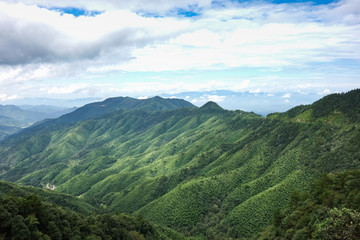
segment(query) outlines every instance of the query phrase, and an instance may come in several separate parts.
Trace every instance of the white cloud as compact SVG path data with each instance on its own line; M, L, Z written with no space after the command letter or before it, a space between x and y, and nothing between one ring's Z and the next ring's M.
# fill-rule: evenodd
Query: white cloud
M283 95L282 98L291 98L291 94L289 93L287 93Z
M112 61L122 61L128 58L130 49L143 46L167 39L188 24L186 21L178 20L174 20L171 18L161 19L141 17L135 13L125 10L117 10L111 11L92 17L87 16L75 17L69 14L63 14L34 6L28 6L21 4L11 5L0 2L0 33L3 40L0 46L1 59L1 63L6 65L21 64L44 62L50 63L59 61L64 62L78 60L102 60L110 57ZM11 49L18 49L15 52Z
M193 22L190 32L175 37L168 43L155 44L141 49L136 49L133 53L136 57L122 65L126 71L157 71L195 69L212 69L242 67L268 67L277 68L287 66L302 66L312 62L329 62L344 58L352 58L360 60L360 44L357 37L360 33L360 25L346 25L340 22L327 24L310 20L317 15L312 9L304 7L299 8L269 5L261 5L248 8L242 6L226 10L220 9L207 11L200 19ZM329 7L320 11L332 11ZM277 16L282 19L273 19Z
M211 101L219 103L219 102L223 102L225 100L226 96L210 95L205 96L207 97L207 101Z
M0 101L7 101L11 100L22 99L22 97L18 95L13 95L9 96L6 94L0 94Z
M227 87L228 89L228 85L220 81L215 81L210 81L199 83L194 82L194 83L189 82L177 81L176 82L172 81L168 81L164 82L160 81L136 82L127 82L121 85L118 90L123 94L128 94L132 95L143 94L154 95L166 93L169 94L174 94L182 92L193 91L195 90L200 91L210 91L219 89Z
M200 101L200 100L196 98L190 101L190 102L196 105L199 103L203 103L205 101Z
M51 77L57 74L63 70L61 66L53 67L55 66L40 64L32 64L12 66L5 66L0 64L0 86L4 87L5 86L16 84L21 84L28 81L36 81Z
M233 90L240 91L245 89L249 87L250 83L250 80L246 79L248 80L243 80L241 83L237 84L234 85Z
M147 96L141 96L137 98L140 100L144 100L150 98Z
M28 5L40 5L49 8L55 8L53 7L61 8L72 7L100 11L107 11L117 9L123 9L130 10L136 12L143 12L164 14L171 10L179 8L188 9L195 5L199 8L205 8L210 6L212 1L210 0L184 0L180 1L176 0L169 0L165 1L161 0L133 0L129 1L107 0L79 0L75 1L71 0L53 0L49 1L39 0L3 0L4 2L15 3L19 2L24 3Z
M212 101L217 103L221 103L221 102L225 101L226 97L227 96L212 95L207 94L203 95L198 98L192 99L190 102L194 104L199 106L207 102Z
M44 91L51 95L52 94L69 94L77 92L81 90L87 89L89 86L89 84L83 83L80 83L76 84L72 84L65 86L61 86L63 87L56 86L48 88L43 88L39 90Z
M68 87L61 84L49 87L43 84L49 94L72 94L82 92L92 95L96 92L119 93L129 92L141 95L152 95L160 92L173 92L197 90L231 89L241 91L249 90L253 92L258 90L269 89L269 85L255 85L265 76L245 77L233 82L208 80L205 84L197 82L196 76L190 76L193 80L181 82L159 80L152 82L139 82L135 80L122 80L103 88L91 85L83 86L79 82L94 78L107 78L111 73L124 71L137 73L158 72L175 72L195 70L220 70L250 68L273 69L296 68L301 70L318 63L329 63L347 59L360 62L360 7L357 0L344 0L328 5L314 6L308 3L302 4L272 4L259 1L247 3L234 3L234 1L220 1L225 6L215 5L209 0L162 1L162 0L107 1L63 0L46 1L38 0L8 0L0 2L0 84L2 88L26 83L37 84L48 79L62 81L70 78L77 82ZM44 7L76 7L104 12L95 16L75 16L48 9ZM280 88L288 88L291 84L306 89L315 87L324 89L324 83L307 83L299 80L284 84ZM195 18L178 17L175 10L180 8L190 11L193 7L201 14ZM313 76L314 81L326 78L326 75ZM151 17L150 13L162 15L162 17ZM276 80L268 78L268 82Z
M326 95L331 94L331 90L327 89L324 89L323 91L316 93L319 95Z

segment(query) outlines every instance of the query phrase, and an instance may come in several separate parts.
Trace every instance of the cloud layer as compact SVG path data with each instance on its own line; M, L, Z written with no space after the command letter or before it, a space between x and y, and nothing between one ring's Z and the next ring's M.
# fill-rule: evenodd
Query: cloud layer
M233 1L187 0L183 1L140 0L130 1L79 1L7 0L0 2L0 85L5 92L0 93L9 96L16 93L10 93L10 86L27 83L42 89L48 89L48 94L58 94L67 92L54 90L63 88L59 81L66 85L70 79L80 81L71 86L80 86L90 92L99 85L88 83L86 79L98 79L125 72L142 73L155 72L197 71L253 68L278 71L288 68L309 71L316 75L313 65L320 63L328 63L340 68L339 62L346 60L355 63L349 84L353 86L359 77L357 69L360 60L360 6L357 0L344 0L325 5L318 5L294 3L278 4L255 1L237 3ZM121 83L113 81L101 86L103 92L107 86L109 95L113 88L135 85L144 86L142 82L125 80ZM100 11L95 15L85 15L76 17L58 9L67 7L84 9L90 11ZM243 82L248 83L241 89L248 90L249 82L255 83L256 78L248 79L241 77L238 81L225 85L235 87ZM189 12L194 17L185 17L183 12ZM167 86L179 86L176 81ZM306 82L311 86L322 83ZM50 78L52 83L46 83Z

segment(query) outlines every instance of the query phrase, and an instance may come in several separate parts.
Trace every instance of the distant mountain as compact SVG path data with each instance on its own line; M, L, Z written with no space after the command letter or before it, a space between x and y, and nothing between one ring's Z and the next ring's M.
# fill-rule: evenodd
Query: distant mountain
M55 118L60 116L71 112L77 109L76 107L68 108L60 107L45 105L18 105L17 107L21 108L21 109L33 112L50 114L49 115L48 114L49 118Z
M132 109L140 109L146 111L156 111L167 110L186 107L195 107L194 105L184 100L180 99L167 99L156 97L151 98L142 100L137 99L128 97L118 97L114 98L110 98L100 102L91 103L79 108L75 111L62 117L61 120L65 122L75 122L88 119L97 117L102 115L106 113L110 113L117 110Z
M4 138L17 132L21 130L21 128L17 127L6 126L0 125L0 140L4 139ZM3 117L0 117L0 122L2 118Z
M214 90L212 91L199 91L183 92L171 94L159 94L160 97L167 98L174 98L183 99L199 107L210 101L216 102L218 104L223 108L227 110L239 110L256 113L265 116L271 113L278 112L284 112L296 106L301 105L310 104L326 95L325 93L307 92L298 91L292 92L260 92L256 91L252 92L246 91ZM102 101L104 97L93 97L91 98L69 99L30 98L10 100L7 104L12 104L17 106L21 106L26 104L37 105L48 105L68 108L77 107L81 107L89 103ZM132 96L136 98L141 96Z
M89 98L67 99L43 98L37 98L33 97L35 98L23 98L10 100L6 101L6 105L25 106L29 105L34 106L53 106L61 108L67 108L80 107L84 105L93 102L100 101L104 98L94 97Z
M0 105L0 140L8 136L17 132L22 128L28 127L37 122L49 118L56 118L64 114L71 112L76 109L69 109L47 106L22 106L6 105L4 106Z
M184 99L199 107L209 101L215 102L225 109L230 110L241 110L249 112L253 112L265 116L271 113L278 112L283 112L289 110L289 109L299 105L310 104L324 96L325 94L296 92L279 92L275 93L259 92L241 92L226 90L217 90L213 91L184 92L173 94L161 94L162 97L174 97Z
M25 127L30 125L34 123L40 119L43 119L43 116L38 116L39 113L31 112L32 111L23 110L20 108L12 105L8 105L4 106L0 105L0 112L1 120L2 120L1 124L6 126L10 126Z
M169 110L179 108L188 107L192 108L196 106L184 100L180 99L166 99L159 97L155 97L141 100L128 97L117 97L115 98L110 98L100 102L96 102L87 104L75 110L56 119L46 120L35 125L28 129L24 129L22 133L24 134L28 133L32 134L32 131L38 130L43 131L48 131L50 127L52 129L57 129L62 128L71 124L81 121L89 119L96 118L105 114L109 114L113 112L121 110L123 111L136 109L146 111L154 111Z
M287 204L293 191L307 189L313 180L326 173L360 168L360 125L358 121L360 89L343 94L330 95L310 105L294 108L284 113L277 113L266 117L243 111L227 111L212 101L198 108L182 100L156 98L144 100L125 98L108 99L102 102L89 104L55 120L45 122L20 133L0 143L0 179L44 188L48 184L56 185L56 191L80 197L96 206L102 206L111 211L139 214L160 225L170 227L190 236L197 236L201 239L250 238L259 233L272 222L273 213ZM342 117L332 122L334 114Z

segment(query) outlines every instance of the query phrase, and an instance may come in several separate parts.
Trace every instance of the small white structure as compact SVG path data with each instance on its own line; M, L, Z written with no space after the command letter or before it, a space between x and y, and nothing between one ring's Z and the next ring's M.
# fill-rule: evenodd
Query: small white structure
M56 188L56 186L49 183L47 183L46 188L47 189L51 190L55 190Z

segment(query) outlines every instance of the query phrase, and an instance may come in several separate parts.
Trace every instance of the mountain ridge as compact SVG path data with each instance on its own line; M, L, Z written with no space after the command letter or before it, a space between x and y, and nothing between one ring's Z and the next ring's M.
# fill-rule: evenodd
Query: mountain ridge
M355 89L345 93L337 93L328 95L322 98L310 105L300 105L293 108L283 113L277 113L269 114L268 117L274 119L290 120L294 121L305 122L309 122L320 121L330 123L339 124L360 123L360 100L359 89Z
M306 188L311 181L323 172L329 172L360 168L360 126L356 121L344 124L332 124L325 121L297 121L295 118L304 112L282 118L275 115L265 118L253 113L223 110L214 103L210 103L202 108L180 108L162 111L146 111L142 109L122 110L115 111L59 128L44 130L34 129L25 142L20 135L0 147L0 178L28 185L43 186L47 183L56 184L56 191L83 197L96 206L102 205L111 210L143 215L147 219L162 225L171 227L192 236L202 236L206 239L220 239L228 237L238 237L249 238L260 231L271 222L273 211L288 201L293 190ZM360 94L360 90L356 90L349 95L340 95L347 99L356 99Z
M115 97L106 99L104 101L91 103L85 105L67 114L65 114L55 119L46 119L28 128L24 129L19 133L9 137L9 140L18 135L25 135L35 131L43 129L47 129L46 132L50 129L56 129L76 123L76 122L98 117L104 114L107 114L115 111L137 109L141 109L147 111L156 111L168 109L173 109L185 107L195 107L194 105L184 100L180 99L165 99L158 97L147 99L141 100L129 97Z

